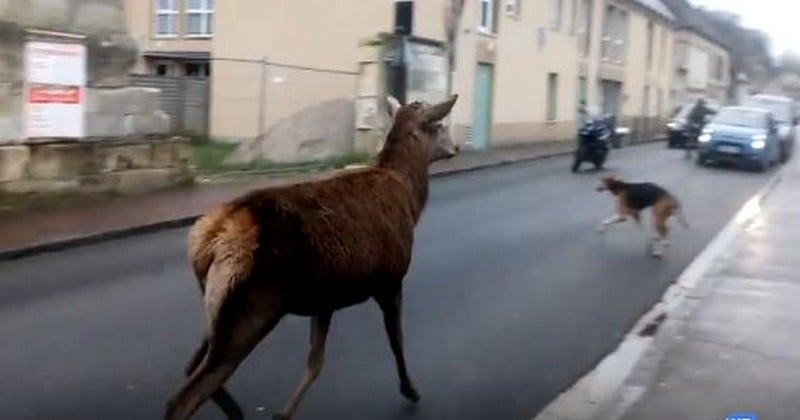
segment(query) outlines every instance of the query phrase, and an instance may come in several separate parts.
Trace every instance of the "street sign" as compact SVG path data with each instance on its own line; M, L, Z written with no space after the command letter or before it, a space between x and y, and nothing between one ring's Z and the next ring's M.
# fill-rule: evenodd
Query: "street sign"
M86 77L86 48L83 44L71 42L54 42L30 41L26 43L25 52L26 64L24 125L26 138L80 138L84 136L84 114Z

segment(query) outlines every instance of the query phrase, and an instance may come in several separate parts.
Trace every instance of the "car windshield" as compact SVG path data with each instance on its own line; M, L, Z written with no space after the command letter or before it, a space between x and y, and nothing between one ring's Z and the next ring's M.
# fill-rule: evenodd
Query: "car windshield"
M791 109L790 104L784 101L779 101L760 98L758 99L752 99L745 102L745 105L749 106L762 108L771 111L776 121L781 122L788 122L792 120Z
M743 127L762 128L766 127L766 121L767 121L764 111L738 108L729 108L727 109L722 109L712 121L715 124Z

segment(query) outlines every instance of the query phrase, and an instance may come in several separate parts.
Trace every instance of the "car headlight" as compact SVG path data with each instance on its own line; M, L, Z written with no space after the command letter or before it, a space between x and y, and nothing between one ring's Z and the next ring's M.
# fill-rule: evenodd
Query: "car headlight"
M766 136L764 135L755 135L753 136L753 140L751 143L751 147L754 149L764 149L766 146Z
M698 141L704 143L708 142L712 139L712 135L709 133L704 133L698 137Z
M673 130L678 128L679 126L677 122L671 121L666 124L669 129L673 129Z

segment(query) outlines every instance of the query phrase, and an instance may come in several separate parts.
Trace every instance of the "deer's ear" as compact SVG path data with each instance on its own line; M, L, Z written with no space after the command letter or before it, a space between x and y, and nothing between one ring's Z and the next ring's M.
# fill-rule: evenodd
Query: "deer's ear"
M394 97L390 95L391 96L387 96L386 101L386 108L387 112L389 115L389 117L393 118L396 116L397 112L401 106L398 100Z
M449 115L455 103L458 98L458 94L454 94L448 99L440 103L431 106L426 108L424 116L425 121L429 123L439 121L443 119L448 115Z

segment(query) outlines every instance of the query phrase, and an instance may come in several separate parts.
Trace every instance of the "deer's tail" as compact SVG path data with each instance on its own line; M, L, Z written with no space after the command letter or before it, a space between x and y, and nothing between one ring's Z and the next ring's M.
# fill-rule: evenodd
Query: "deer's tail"
M224 290L232 286L239 279L249 276L253 266L255 249L257 248L258 230L255 219L247 209L234 209L223 206L198 219L190 230L188 252L192 269L202 292L206 295L209 281L227 283L227 285L216 284L212 286L218 294L221 286ZM214 269L214 276L209 272Z

